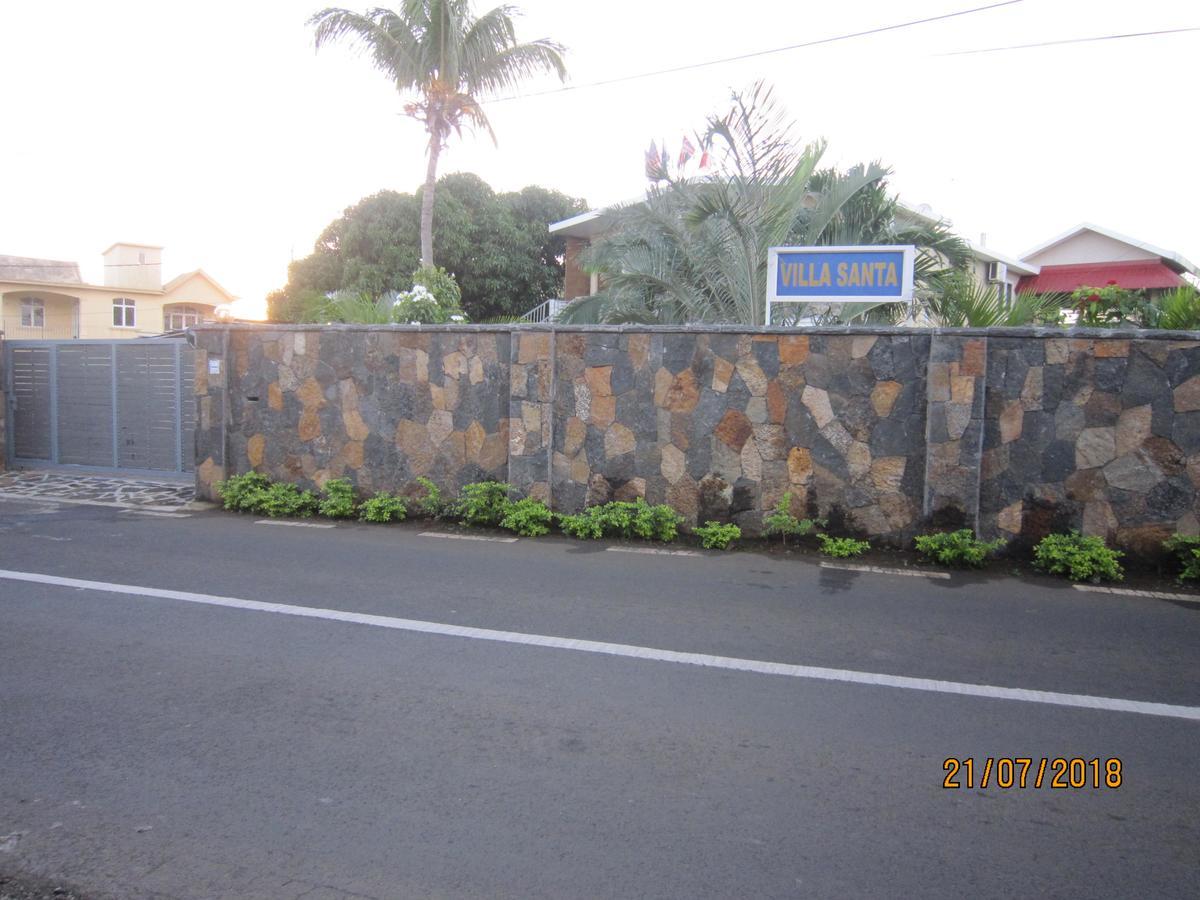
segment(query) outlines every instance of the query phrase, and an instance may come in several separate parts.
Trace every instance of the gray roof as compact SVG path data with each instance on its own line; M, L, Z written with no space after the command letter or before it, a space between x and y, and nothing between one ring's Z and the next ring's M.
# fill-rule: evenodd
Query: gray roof
M77 262L0 255L0 281L19 281L48 282L70 284L83 284Z

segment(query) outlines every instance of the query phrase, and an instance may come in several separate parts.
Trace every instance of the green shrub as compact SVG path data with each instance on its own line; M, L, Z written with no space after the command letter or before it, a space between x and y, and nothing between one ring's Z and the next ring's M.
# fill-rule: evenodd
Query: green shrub
M253 510L273 518L284 517L311 517L317 508L318 500L309 490L301 491L293 484L281 482L271 484L263 493L258 504Z
M603 523L600 516L593 512L600 507L591 507L578 514L564 515L559 515L559 524L562 531L571 537L582 539L598 539L603 536Z
M605 534L627 539L636 537L648 540L655 539L666 541L673 540L682 519L671 507L664 505L651 506L641 497L631 501L613 501L595 508Z
M1077 530L1066 534L1051 534L1042 539L1034 549L1034 566L1052 574L1065 575L1075 581L1102 580L1122 581L1124 572L1118 560L1123 554L1107 547L1099 537L1081 535Z
M507 513L499 523L501 527L523 536L534 537L547 534L553 521L553 513L543 502L534 498L527 497L509 504Z
M670 506L663 504L651 506L641 497L633 501L615 501L591 507L576 515L561 516L559 520L563 531L572 537L594 539L606 536L629 539L634 537L649 540L672 541L677 536L679 524L684 520Z
M441 491L435 483L427 477L421 476L416 479L418 484L426 490L424 496L417 498L415 502L418 511L422 516L430 518L438 518L446 512L448 504L444 499Z
M225 510L251 512L257 510L262 502L263 496L272 483L265 475L253 471L240 475L234 475L223 481L219 482L214 486Z
M1163 543L1163 549L1176 555L1182 567L1181 571L1177 577L1180 582L1200 579L1200 536L1175 534Z
M318 510L321 516L331 518L349 518L354 516L356 512L356 505L353 485L346 479L339 478L326 481L323 491L324 495L320 502Z
M765 534L770 535L776 534L780 535L785 545L788 535L805 536L813 532L814 528L826 526L827 522L822 519L799 519L791 514L792 498L791 492L786 492L776 505L772 513L764 519Z
M678 527L684 520L671 506L665 504L649 505L640 498L636 503L638 509L635 516L634 531L639 537L667 542L674 540L678 533Z
M388 491L379 491L372 497L364 501L359 507L359 516L362 521L384 523L404 520L407 514L406 504L403 498L391 495Z
M702 526L698 526L693 529L694 533L701 538L702 546L707 549L727 549L731 542L741 537L741 529L735 524L723 524L710 520Z
M970 529L962 529L954 532L935 533L915 538L916 549L927 558L944 565L954 566L981 567L989 554L1001 548L1005 542L999 539L991 542L980 541Z
M465 524L476 526L497 526L506 516L511 505L508 495L511 489L509 483L486 481L464 485L457 506L457 512Z
M869 541L859 540L849 537L833 537L822 533L819 537L821 544L820 552L825 555L836 558L849 558L859 556L870 548Z
M593 508L592 514L598 517L605 535L627 539L632 537L635 519L637 514L636 508L633 503L622 501L613 501Z

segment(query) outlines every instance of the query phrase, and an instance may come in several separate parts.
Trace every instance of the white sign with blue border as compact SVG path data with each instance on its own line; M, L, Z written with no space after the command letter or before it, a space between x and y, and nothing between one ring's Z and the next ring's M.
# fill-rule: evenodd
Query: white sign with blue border
M772 306L777 303L808 303L911 302L916 248L911 245L887 245L883 246L803 247L769 248L767 288L767 324L771 322Z

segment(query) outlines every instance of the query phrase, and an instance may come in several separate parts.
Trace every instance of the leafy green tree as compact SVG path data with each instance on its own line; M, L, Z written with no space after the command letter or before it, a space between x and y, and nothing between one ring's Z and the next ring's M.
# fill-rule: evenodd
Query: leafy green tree
M454 276L461 293L461 306L473 321L522 314L545 299L559 295L563 279L565 240L549 233L547 225L585 210L585 202L545 188L530 185L519 192L498 194L477 175L453 172L439 180L434 231L443 267ZM413 285L412 274L419 264L419 199L412 195L382 190L349 208L322 232L311 255L290 264L288 285L268 299L269 316L276 321L301 321L314 298L342 290L378 297L389 291L408 291Z
M308 20L314 28L317 49L330 42L345 40L361 49L402 94L415 94L417 98L405 104L404 113L422 123L428 135L427 169L420 214L420 265L433 266L433 225L438 159L452 133L461 136L463 125L483 129L495 140L491 125L479 102L483 97L516 87L523 80L546 71L566 79L561 45L546 39L525 43L517 42L513 20L517 8L501 5L475 18L468 0L405 0L397 11L377 7L362 14L339 8L325 8Z
M714 175L699 178L673 177L666 165L650 167L652 184L644 201L617 210L612 231L592 247L585 262L600 275L605 287L597 296L574 302L560 317L567 322L721 322L757 326L764 325L768 249L773 246L889 243L915 243L918 249L917 283L966 263L969 247L940 223L903 220L886 188L887 170L877 163L856 166L844 172L818 168L825 149L823 142L800 146L791 123L773 99L771 89L759 82L747 91L735 93L727 115L710 118L700 142L721 157Z

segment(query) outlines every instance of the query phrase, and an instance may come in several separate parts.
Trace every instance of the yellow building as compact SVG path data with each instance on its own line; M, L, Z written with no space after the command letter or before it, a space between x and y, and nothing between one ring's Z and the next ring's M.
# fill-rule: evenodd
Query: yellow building
M212 320L236 298L200 268L162 283L162 247L130 243L115 243L104 252L104 285L84 284L77 263L72 262L0 255L0 329L6 339L117 339L159 334Z

